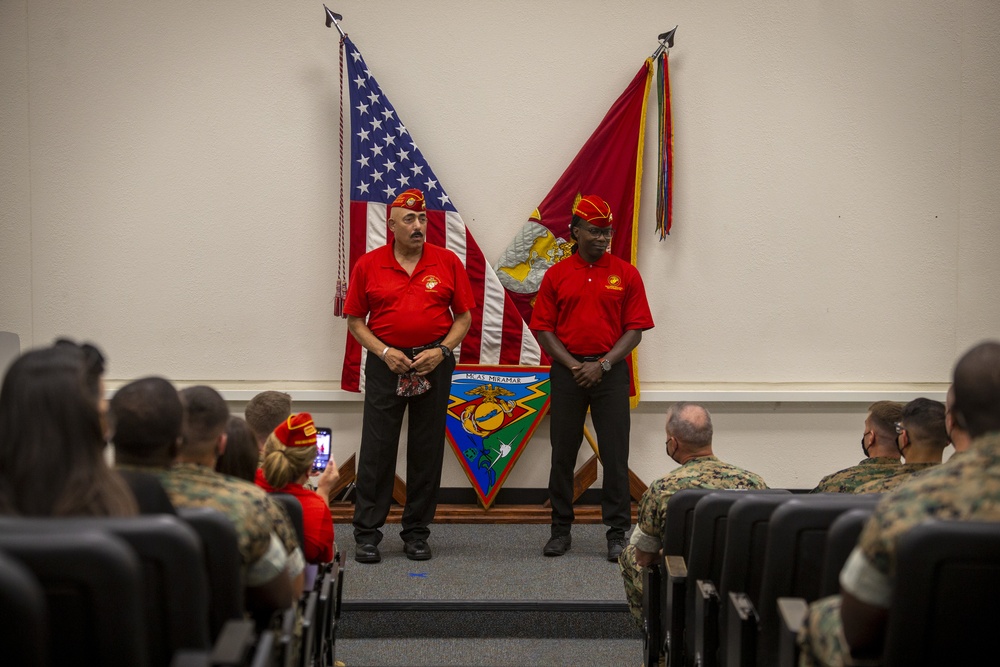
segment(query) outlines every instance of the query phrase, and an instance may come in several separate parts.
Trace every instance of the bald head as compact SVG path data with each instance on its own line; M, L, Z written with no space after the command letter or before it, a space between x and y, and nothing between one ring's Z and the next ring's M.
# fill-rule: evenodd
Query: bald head
M954 404L952 408L952 415L957 425L966 430L971 438L976 438L991 432L1000 431L1000 341L986 341L973 347L960 358L955 367L953 375Z

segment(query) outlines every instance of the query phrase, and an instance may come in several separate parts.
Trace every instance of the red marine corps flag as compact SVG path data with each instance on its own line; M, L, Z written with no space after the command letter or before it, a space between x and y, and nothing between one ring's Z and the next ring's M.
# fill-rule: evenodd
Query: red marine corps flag
M647 100L654 68L666 66L666 52L662 47L646 61L542 202L533 212L517 237L498 260L496 270L501 282L525 319L530 322L535 297L544 274L550 266L569 256L573 247L569 230L574 204L582 194L595 194L609 203L614 217L614 236L609 252L634 265L636 261L637 238ZM635 365L636 355L634 350L629 359L632 406L638 402L639 386ZM664 129L661 113L661 133L670 131L668 122ZM665 172L668 166L664 162L659 168Z
M454 354L460 364L539 364L541 351L520 313L505 291L439 180L419 150L413 138L375 79L354 43L345 34L343 38L350 92L351 173L349 227L349 266L351 270L363 254L388 242L387 218L389 205L398 193L410 188L418 188L424 193L428 218L427 241L456 252L468 272L476 300L470 330ZM364 350L348 332L341 388L351 391L363 391Z

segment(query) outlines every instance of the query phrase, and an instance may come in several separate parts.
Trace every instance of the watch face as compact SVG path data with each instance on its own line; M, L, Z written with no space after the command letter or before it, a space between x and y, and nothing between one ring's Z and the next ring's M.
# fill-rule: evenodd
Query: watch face
M605 359L600 361L603 371L607 372L611 370L611 363L607 360Z
M442 344L438 346L441 350L443 354L444 357L448 357L451 356L452 352L450 348L443 344Z

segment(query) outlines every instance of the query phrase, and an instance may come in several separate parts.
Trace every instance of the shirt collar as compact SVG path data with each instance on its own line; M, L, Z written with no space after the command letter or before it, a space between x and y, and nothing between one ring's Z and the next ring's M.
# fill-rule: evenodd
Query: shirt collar
M586 268L591 266L595 266L603 268L607 268L610 264L609 252L603 253L599 259L592 263L583 259L579 252L576 252L570 257L575 261L574 268L581 269Z

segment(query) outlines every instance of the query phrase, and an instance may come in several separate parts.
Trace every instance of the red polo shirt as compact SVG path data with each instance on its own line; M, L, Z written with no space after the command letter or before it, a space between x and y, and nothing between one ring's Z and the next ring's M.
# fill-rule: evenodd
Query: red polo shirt
M303 546L303 552L306 562L315 564L331 562L333 558L334 530L332 516L329 507L317 493L306 488L300 484L290 483L278 491L269 485L262 470L257 469L254 483L269 493L279 492L291 494L298 499L303 509L303 524L305 544Z
M641 276L635 267L610 253L604 253L598 261L591 264L583 260L577 252L548 269L544 275L534 305L530 328L535 331L552 331L570 353L582 356L601 355L607 353L627 330L647 330L654 326Z
M421 257L412 274L408 275L395 258L392 244L368 252L358 260L351 274L344 310L347 315L362 317L369 316L367 326L385 344L395 347L413 347L422 346L445 336L454 322L454 315L470 311L475 303L469 278L459 259L452 251L425 242Z

